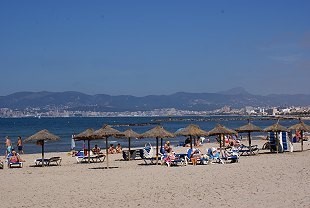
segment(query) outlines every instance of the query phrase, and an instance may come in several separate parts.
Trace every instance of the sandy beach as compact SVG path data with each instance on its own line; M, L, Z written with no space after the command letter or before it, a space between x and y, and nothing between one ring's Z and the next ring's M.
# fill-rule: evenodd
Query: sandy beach
M0 171L1 192L0 196L1 202L1 207L190 207L274 207L310 207L310 199L309 195L310 189L310 142L305 142L304 146L306 151L300 152L272 154L262 151L256 156L241 156L239 163L227 164L200 165L194 166L190 165L173 167L149 165L145 166L143 160L121 161L122 154L109 155L110 166L119 168L107 169L92 169L106 166L106 163L77 164L76 159L65 153L46 153L46 157L61 156L62 160L61 166L41 167L33 167L35 158L40 158L41 154L26 154L21 156L26 160L23 168L8 169L7 167ZM186 151L182 146L173 148L177 153ZM200 149L204 151L209 146L213 144L206 144ZM252 142L262 145L264 141L258 140ZM297 144L294 147L297 151L301 144Z

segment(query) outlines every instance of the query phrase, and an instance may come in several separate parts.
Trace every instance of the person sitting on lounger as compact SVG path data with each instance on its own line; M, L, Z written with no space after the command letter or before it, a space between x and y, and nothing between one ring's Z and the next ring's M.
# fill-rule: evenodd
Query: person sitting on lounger
M116 153L121 153L122 152L122 148L120 144L119 142L116 148Z
M216 148L212 147L213 148L209 148L208 151L209 161L212 162L212 160L216 160L220 159L220 152L218 152Z
M26 161L22 159L21 159L19 155L17 154L15 150L12 151L12 155L9 159L9 162L13 163L24 162Z
M176 152L172 151L172 148L169 148L163 160L165 161L163 162L169 163L175 159L176 158L175 153Z
M115 149L113 144L110 144L110 146L108 150L108 153L111 154L115 154L116 153L116 149Z
M167 141L164 145L164 152L165 152L169 153L172 149L170 146L170 141Z
M193 148L190 158L191 161L193 165L197 165L197 161L200 161L201 157L203 156L200 150L198 149Z
M97 143L92 150L94 154L99 154L101 150L98 146Z

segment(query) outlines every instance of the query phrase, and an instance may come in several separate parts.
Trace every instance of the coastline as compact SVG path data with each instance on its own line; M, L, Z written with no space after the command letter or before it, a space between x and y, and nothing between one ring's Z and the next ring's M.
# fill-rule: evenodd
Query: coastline
M184 167L172 167L149 165L143 165L143 160L121 161L122 154L109 155L109 162L111 167L119 167L111 169L93 169L107 166L106 163L77 164L76 159L63 152L46 153L45 157L59 156L63 158L61 166L41 167L33 167L35 158L40 158L42 154L26 154L21 157L26 160L23 168L8 169L0 170L2 189L6 192L0 195L3 207L63 207L99 206L108 207L156 207L160 206L173 207L184 207L193 206L208 207L294 207L309 207L310 203L309 192L310 171L309 167L310 161L310 142L306 141L304 146L306 151L298 152L299 143L293 147L298 151L292 153L288 152L276 154L270 154L265 151L256 156L241 156L239 163L227 164L200 165L196 166L189 165ZM206 148L217 145L212 143L205 143L200 149L204 152ZM184 153L185 147L172 147L178 153ZM253 143L261 146L264 140L254 140Z

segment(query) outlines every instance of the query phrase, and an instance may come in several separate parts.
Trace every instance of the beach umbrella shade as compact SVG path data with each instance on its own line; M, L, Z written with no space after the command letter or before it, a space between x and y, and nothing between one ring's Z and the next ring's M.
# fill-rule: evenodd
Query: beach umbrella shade
M220 124L217 124L216 127L209 131L208 134L210 136L218 135L220 140L220 149L222 153L222 136L226 134L237 134L237 132L224 126Z
M107 164L107 168L109 168L108 150L108 138L112 136L115 137L119 137L124 136L124 134L108 125L104 124L103 127L97 130L93 133L94 137L94 138L101 139L105 138L106 142L106 154Z
M291 126L291 127L288 128L288 130L293 131L291 130L300 131L301 133L301 151L303 151L303 133L306 132L310 132L310 126L306 124L300 119L299 118L299 123Z
M128 129L122 133L125 135L121 137L129 139L128 140L128 144L129 152L128 156L129 154L129 161L131 157L131 152L130 154L131 148L131 138L138 138L142 136L131 129Z
M276 150L278 154L279 148L279 144L278 133L281 132L287 132L288 130L287 128L279 124L279 120L278 119L277 123L274 124L270 126L265 128L264 131L267 132L275 132L276 134Z
M41 145L42 147L42 166L44 166L44 143L47 141L56 141L60 139L61 138L49 132L49 131L45 129L38 132L24 140L25 143L30 142L36 143Z
M198 125L191 124L186 127L178 130L175 133L176 136L187 136L185 137L189 136L190 138L191 143L190 144L192 149L192 137L195 137L208 136L208 133L205 131L201 129L200 128Z
M261 132L264 130L259 127L251 123L249 119L247 124L236 129L237 132L240 133L248 133L249 142L249 146L250 154L252 154L251 141L251 132Z
M148 138L156 138L156 164L158 164L158 148L159 144L158 140L160 137L162 141L163 138L171 138L175 137L175 135L171 133L166 130L161 126L157 126L152 129L148 131L147 131L141 135L141 137Z
M73 139L76 141L78 141L83 140L83 141L87 140L88 142L88 163L90 163L90 141L96 139L97 139L94 135L94 129L90 128L82 132L76 135L75 135Z

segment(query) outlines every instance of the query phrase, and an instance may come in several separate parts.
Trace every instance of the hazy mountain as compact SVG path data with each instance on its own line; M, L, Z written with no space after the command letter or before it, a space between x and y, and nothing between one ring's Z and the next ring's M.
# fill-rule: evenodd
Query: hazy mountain
M212 110L220 108L226 105L230 106L234 108L239 108L247 106L260 106L264 107L269 106L306 106L310 105L310 95L299 94L297 95L269 95L265 96L257 95L252 95L242 88L234 88L227 91L215 93L192 93L180 92L169 95L152 95L141 97L127 95L113 96L104 94L88 95L83 93L70 91L68 92L20 92L5 96L0 96L0 108L23 109L30 107L37 107L41 108L52 107L66 107L70 110L112 111L128 111L149 110L161 108L173 108L185 110Z
M221 91L217 93L219 94L230 95L250 95L250 93L246 91L243 87L236 87L225 91Z

